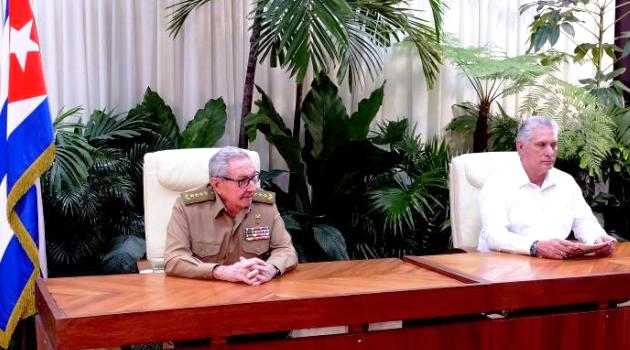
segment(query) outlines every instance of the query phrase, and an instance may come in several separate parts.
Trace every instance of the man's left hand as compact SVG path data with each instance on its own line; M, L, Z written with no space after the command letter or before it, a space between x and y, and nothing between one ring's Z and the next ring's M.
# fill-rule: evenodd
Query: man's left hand
M609 243L607 245L597 249L595 252L596 255L601 256L608 256L612 254L614 248L614 244L618 241L616 239L608 235L604 235L599 237L594 241L594 244Z
M254 277L258 280L259 284L262 284L269 281L275 277L277 270L275 266L262 260L258 258L252 258L247 259L256 263L249 268L251 269L258 269L258 274ZM242 256L241 259L245 259Z

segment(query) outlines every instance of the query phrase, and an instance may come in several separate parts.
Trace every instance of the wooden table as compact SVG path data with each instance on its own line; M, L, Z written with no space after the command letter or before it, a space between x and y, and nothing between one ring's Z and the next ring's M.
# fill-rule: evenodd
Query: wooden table
M413 257L405 257L406 261L414 262L425 268L438 271L463 281L491 284L490 294L492 303L491 309L509 317L493 319L490 328L493 349L630 349L630 308L617 308L616 304L630 299L630 243L617 244L612 256L604 258L586 256L560 261L500 253L474 253Z
M630 244L620 244L612 257L600 259L586 258L562 261L554 261L497 253L475 253L389 259L302 264L281 278L257 287L217 281L205 281L171 277L159 274L97 276L46 279L37 281L38 343L39 348L78 349L189 339L211 338L215 347L275 349L378 348L512 349L508 335L524 344L539 344L542 339L550 338L554 349L582 347L565 347L579 344L604 349L608 346L629 345L630 313L626 308L616 308L611 302L630 298ZM233 344L225 339L229 336L349 324L350 334ZM392 320L414 320L401 329L367 332L365 324ZM517 315L498 319L483 317L482 313L499 312L505 309ZM550 311L537 309L560 306L566 309ZM528 343L527 332L535 336ZM574 339L566 343L567 334ZM606 337L613 334L614 341Z

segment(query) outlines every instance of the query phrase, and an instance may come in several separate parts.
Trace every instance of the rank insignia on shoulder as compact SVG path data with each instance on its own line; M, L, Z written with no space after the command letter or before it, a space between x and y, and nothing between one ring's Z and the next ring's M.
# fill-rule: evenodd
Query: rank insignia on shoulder
M198 189L182 193L181 196L183 202L186 205L203 202L211 200L215 200L216 196L214 191L206 189Z
M273 192L261 190L257 190L256 193L255 191L252 198L254 202L257 202L269 204L274 204L275 202L275 193Z
M246 241L267 240L271 239L270 238L270 230L268 226L261 226L257 227L251 227L245 228L244 232Z

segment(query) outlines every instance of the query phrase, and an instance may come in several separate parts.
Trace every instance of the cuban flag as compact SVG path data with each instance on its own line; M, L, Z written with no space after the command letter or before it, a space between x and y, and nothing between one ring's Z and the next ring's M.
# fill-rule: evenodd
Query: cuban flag
M54 135L45 87L35 21L29 0L6 0L6 5L2 12L3 17L2 36L0 51L0 327L0 347L7 347L18 321L35 313L34 290L35 279L42 274L39 255L43 251L43 219L39 187L39 177L52 163L54 156Z

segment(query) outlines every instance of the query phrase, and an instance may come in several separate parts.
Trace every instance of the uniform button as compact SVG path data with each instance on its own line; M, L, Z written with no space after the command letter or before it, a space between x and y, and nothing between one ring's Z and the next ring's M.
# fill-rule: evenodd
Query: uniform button
M258 253L260 253L261 249L262 248L257 248L256 251Z

